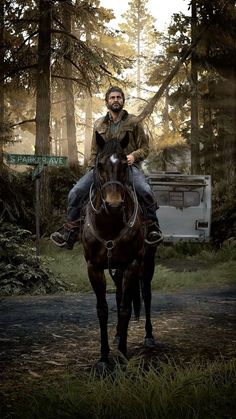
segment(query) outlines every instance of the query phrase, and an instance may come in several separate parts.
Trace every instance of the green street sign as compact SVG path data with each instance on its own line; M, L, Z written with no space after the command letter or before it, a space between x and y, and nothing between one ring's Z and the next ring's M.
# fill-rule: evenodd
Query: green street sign
M63 156L51 156L33 155L11 154L5 154L5 157L8 164L19 165L31 165L35 166L33 171L32 172L32 179L36 179L40 174L42 172L45 165L50 166L65 166L67 162L67 157Z
M18 165L35 165L35 166L39 164L41 165L56 166L62 166L66 165L67 161L67 157L61 156L49 156L33 155L11 154L6 154L6 159L9 164Z
M32 180L35 180L35 188L36 202L35 206L36 228L36 256L39 256L40 229L40 201L39 203L40 197L39 189L40 181L40 175L46 165L49 166L62 166L66 165L67 161L67 157L61 156L52 156L30 155L14 154L10 154L5 153L4 156L8 164L17 165L30 165L34 166L32 173Z
M40 162L40 163L35 166L33 170L31 176L32 174L32 178L33 180L35 179L40 175L43 170L45 165L44 164Z

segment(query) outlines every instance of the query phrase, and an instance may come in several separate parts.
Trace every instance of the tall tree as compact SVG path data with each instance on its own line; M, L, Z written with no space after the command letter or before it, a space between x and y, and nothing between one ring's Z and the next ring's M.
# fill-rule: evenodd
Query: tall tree
M193 50L191 56L191 142L190 140L191 148L191 170L192 174L200 173L199 143L198 132L198 87L198 74L195 49ZM196 0L192 0L192 12L191 27L191 31L192 43L194 43L196 39L196 35L198 30L197 25L197 15Z
M36 128L35 153L39 155L50 155L50 123L51 101L51 38L52 16L52 2L47 0L40 0L39 5L39 22L38 45L37 81L36 100ZM47 222L51 207L51 196L47 171L44 170L41 176L41 181L36 180L36 205L39 205L39 198L40 200L40 208L36 209L36 232L39 236L40 224L38 214L39 209L41 211L42 223ZM37 253L38 251L38 244L37 246Z
M0 167L2 166L3 162L3 155L4 135L5 130L4 128L4 124L5 120L4 115L4 75L3 71L0 70L0 79L3 79L0 83ZM5 6L4 1L1 1L0 4L0 62L3 63L4 61L4 54L5 56L4 49L4 10ZM3 65L1 67L3 70Z
M52 15L52 2L47 0L40 0L39 5L39 26L38 49L37 81L36 106L36 137L35 150L36 154L50 154L50 129L51 89L51 37Z
M124 31L129 40L129 43L134 47L136 60L136 81L137 97L140 98L141 96L141 89L144 87L142 82L145 70L145 60L147 63L147 59L150 52L154 50L155 45L152 41L150 48L150 38L156 34L155 27L155 20L148 11L146 6L147 2L144 0L130 0L128 3L129 7L127 11L121 16L125 18L125 23L120 23L120 29Z
M75 109L74 99L73 82L72 80L73 76L73 72L71 59L72 55L71 48L72 50L72 41L70 36L72 33L72 24L71 9L72 1L62 3L63 13L62 12L63 18L62 22L64 28L66 32L64 43L64 71L65 77L64 82L64 86L66 109L66 124L67 130L68 152L68 159L70 165L74 165L78 163L78 153L76 141Z

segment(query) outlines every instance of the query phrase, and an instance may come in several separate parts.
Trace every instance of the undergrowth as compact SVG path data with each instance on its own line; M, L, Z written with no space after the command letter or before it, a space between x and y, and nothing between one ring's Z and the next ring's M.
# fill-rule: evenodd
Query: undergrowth
M4 222L0 220L0 295L42 294L53 293L63 291L65 291L66 287L65 283L60 279L58 274L55 274L48 268L46 259L43 257L37 258L33 246L32 235L30 231L20 228L13 224Z
M220 250L215 250L209 245L191 247L191 245L181 244L185 249L185 255L181 250L181 245L169 247L162 246L158 249L154 276L152 282L152 291L173 291L181 289L194 288L204 286L211 286L230 285L235 283L236 259L236 247L233 241L224 244ZM61 275L68 285L70 291L75 292L87 292L92 291L87 272L87 266L83 254L82 245L77 243L73 251L55 248L48 239L42 240L42 254L47 256L50 269L55 273ZM107 288L107 292L114 292L115 288L114 284L106 270ZM185 269L185 260L191 260L194 266L194 271L190 272ZM183 267L182 272L175 272L175 259L179 259ZM173 258L174 260L172 269L165 266L165 261ZM188 247L190 251L187 253Z
M55 379L44 377L40 388L40 383L32 386L29 394L18 404L15 410L13 404L10 410L11 414L7 416L2 415L3 418L22 419L61 419L65 418L76 419L83 419L87 418L94 419L172 419L183 418L188 419L219 418L233 418L236 407L236 360L226 361L221 360L205 365L194 362L186 366L178 366L171 362L161 363L157 368L151 365L145 366L137 359L133 359L127 363L125 368L117 364L114 370L106 376L99 378L93 373L79 377L69 375Z

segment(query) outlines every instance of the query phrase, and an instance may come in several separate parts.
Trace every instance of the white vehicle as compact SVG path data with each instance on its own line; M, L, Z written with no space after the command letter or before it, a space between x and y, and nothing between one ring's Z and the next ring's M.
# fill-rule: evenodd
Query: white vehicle
M153 173L148 175L149 182L156 197L159 207L157 214L162 232L164 236L164 242L189 241L202 242L209 241L210 237L211 215L211 176L207 175L189 175L164 172L166 173Z

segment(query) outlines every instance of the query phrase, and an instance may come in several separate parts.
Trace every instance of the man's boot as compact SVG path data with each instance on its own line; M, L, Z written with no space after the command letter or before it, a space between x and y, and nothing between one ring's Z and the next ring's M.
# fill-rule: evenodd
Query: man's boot
M50 239L55 245L59 247L64 248L71 250L73 249L74 245L78 238L80 232L82 219L79 219L73 222L68 222L66 223L60 228L55 232L51 234Z
M155 246L160 244L163 240L163 235L160 229L158 221L149 220L145 222L146 231L145 238L145 243L151 246Z

